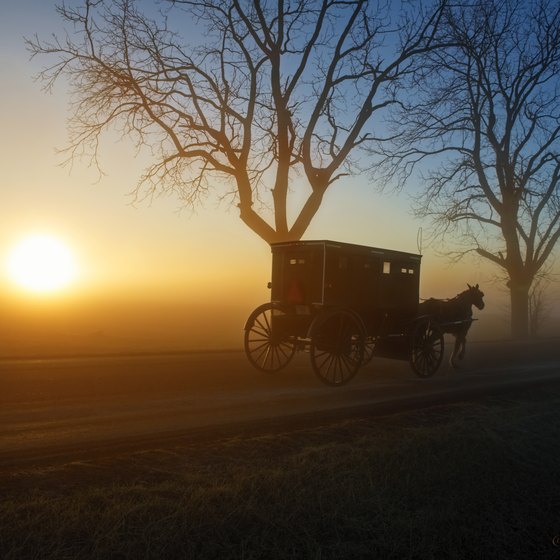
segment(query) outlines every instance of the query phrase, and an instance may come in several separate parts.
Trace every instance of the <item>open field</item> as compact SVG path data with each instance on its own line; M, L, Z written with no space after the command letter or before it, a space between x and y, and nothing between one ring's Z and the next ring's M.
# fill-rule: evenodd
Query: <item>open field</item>
M560 558L560 549L554 546L560 534L560 384L530 391L504 390L500 396L376 417L364 417L296 431L173 445L56 465L3 472L0 484L3 497L0 508L0 556L5 559L208 558L318 558L509 558Z

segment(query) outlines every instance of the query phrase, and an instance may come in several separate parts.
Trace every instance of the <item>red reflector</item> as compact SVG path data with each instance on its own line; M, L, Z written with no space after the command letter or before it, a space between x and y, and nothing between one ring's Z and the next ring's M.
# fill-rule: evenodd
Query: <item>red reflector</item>
M298 280L293 280L290 285L288 289L286 294L286 298L289 303L296 304L301 304L305 303L305 297L303 288Z

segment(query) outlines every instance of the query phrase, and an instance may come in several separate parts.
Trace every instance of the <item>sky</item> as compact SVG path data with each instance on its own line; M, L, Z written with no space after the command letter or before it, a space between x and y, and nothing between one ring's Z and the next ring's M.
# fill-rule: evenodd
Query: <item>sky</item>
M101 149L102 176L84 161L75 161L71 168L60 166L65 158L57 151L67 143L68 92L62 80L48 95L33 78L46 61L30 59L22 38L37 35L45 38L62 27L51 0L0 0L0 73L2 80L0 111L0 169L0 356L90 352L181 350L241 348L244 320L256 306L269 300L270 248L240 221L236 208L210 198L194 210L182 208L178 199L171 196L135 203L130 195L147 162L136 155L131 143L108 137ZM367 176L345 178L332 187L304 239L329 239L418 253L418 230L428 226L411 218L408 194L380 194L370 183ZM64 291L53 295L34 295L14 285L7 272L6 261L11 249L23 238L35 232L53 234L70 247L76 261L77 277ZM494 314L504 315L503 293L488 284L493 273L474 261L452 266L428 247L422 247L421 297L451 297L465 288L467 282L489 286L485 291L495 294Z

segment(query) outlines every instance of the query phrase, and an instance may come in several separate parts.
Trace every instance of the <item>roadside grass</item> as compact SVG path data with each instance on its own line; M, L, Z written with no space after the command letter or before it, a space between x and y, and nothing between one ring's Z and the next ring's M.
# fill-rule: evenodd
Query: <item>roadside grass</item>
M411 412L353 420L307 430L186 445L61 466L3 474L0 483L0 557L7 560L38 559L300 559L384 559L541 558L560 559L560 550L552 542L560 532L560 387L546 388L526 394L512 393L475 402L450 405Z

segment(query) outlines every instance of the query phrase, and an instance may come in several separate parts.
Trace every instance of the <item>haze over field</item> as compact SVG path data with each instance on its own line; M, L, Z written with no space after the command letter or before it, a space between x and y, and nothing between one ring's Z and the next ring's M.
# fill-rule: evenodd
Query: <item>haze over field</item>
M216 349L241 347L243 322L256 306L269 300L270 248L239 220L237 208L209 196L195 212L185 209L179 213L180 203L172 196L134 202L129 196L150 157L116 135L106 137L99 153L104 176L84 161L67 168L59 167L65 156L55 152L67 143L68 95L62 82L47 96L33 78L45 61L30 60L22 38L61 32L61 22L50 0L26 0L2 4L0 23L0 72L4 75L0 107L0 160L2 171L0 185L0 356L55 353ZM418 229L426 225L411 218L408 194L380 194L364 175L341 179L326 195L324 203L304 238L333 240L417 252ZM487 307L473 329L473 338L506 336L507 330L507 293L491 282L494 270L471 259L453 266L429 248L423 247L420 297L452 297L467 286L478 282L486 293ZM16 282L9 274L7 264L10 251L21 240L34 233L54 235L72 251L76 269L72 282L59 291L34 293ZM550 296L550 333L558 326L558 283Z

